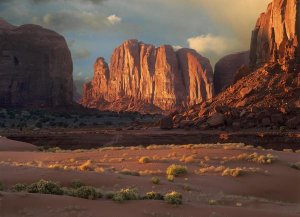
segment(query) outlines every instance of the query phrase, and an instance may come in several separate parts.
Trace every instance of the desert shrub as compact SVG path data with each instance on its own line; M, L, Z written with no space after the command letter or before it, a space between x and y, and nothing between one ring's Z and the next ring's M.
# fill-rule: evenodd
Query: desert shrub
M175 178L175 176L173 175L167 175L167 179L169 182L173 182Z
M123 169L123 170L118 172L121 174L126 175L136 176L140 176L140 173L136 171L132 171L128 169Z
M151 182L154 184L159 184L160 183L160 179L157 177L155 176L151 178Z
M187 167L179 165L173 164L167 168L166 173L168 175L172 175L176 177L182 174L186 174L187 172Z
M223 171L222 176L228 176L237 177L243 174L243 172L244 172L242 168L238 168L230 169L232 168L227 168Z
M208 204L213 206L214 205L218 205L218 201L212 199L208 201Z
M153 191L151 192L147 192L146 195L142 198L145 200L164 200L164 196L159 193Z
M38 121L35 125L36 128L42 128L43 127L43 123L40 121Z
M182 195L179 193L175 191L174 191L170 193L168 193L164 196L164 200L168 203L176 205L178 205L182 204Z
M290 165L291 167L291 168L295 169L300 170L300 162L296 162L298 163L294 163Z
M27 191L30 193L36 193L47 194L62 195L63 193L63 192L60 186L56 183L51 181L41 180L39 182L33 183L28 186L27 187Z
M70 187L76 189L80 188L81 187L85 185L79 180L77 179L74 180L72 180L70 184Z
M49 148L45 151L50 152L57 153L55 152L60 152L63 150L59 147L53 147Z
M113 198L111 198L115 201L117 201L121 202L127 200L137 200L139 199L139 195L137 190L133 188L125 188L127 189L122 189L114 194Z
M151 162L151 159L149 157L143 156L145 157L141 157L138 162L142 164L149 163Z
M12 188L13 191L18 192L26 191L27 189L27 185L18 183L19 184L15 184Z
M3 191L4 189L4 185L1 181L0 183L0 191Z
M99 193L101 192L96 192L98 191L94 188L89 186L83 186L76 189L75 194L76 197L87 199L94 200L102 196L103 195Z

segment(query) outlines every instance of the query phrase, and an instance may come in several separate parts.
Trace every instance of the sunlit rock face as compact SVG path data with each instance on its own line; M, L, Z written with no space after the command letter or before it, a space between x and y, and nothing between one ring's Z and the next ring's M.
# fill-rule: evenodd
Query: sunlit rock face
M282 65L289 71L299 71L300 57L299 43L300 39L300 14L299 16L300 1L296 0L273 0L273 2L269 4L267 11L261 15L252 34L251 49L251 65L255 67L259 66L265 63L278 61Z
M215 66L214 77L214 83L215 93L217 94L219 93L226 88L234 83L235 76L239 69L244 66L248 66L249 64L249 55L250 55L249 51L244 51L246 52L241 52L233 54L228 55L222 58L217 62Z
M130 109L143 112L143 108L142 104L164 111L168 111L180 106L192 105L198 103L211 99L213 96L213 71L208 59L205 58L193 50L189 49L182 49L175 51L172 46L166 45L157 48L152 45L145 44L136 40L128 40L114 50L109 67L102 58L98 59L95 64L94 76L93 80L84 86L83 105L87 107L93 107L100 108L113 102L120 101L124 104L127 99L128 107L114 104L114 108L108 107L113 110Z
M71 105L73 100L73 93L72 62L71 55L65 40L62 36L53 31L41 27L36 25L23 25L19 27L13 26L0 19L0 74L1 78L0 83L0 106L16 106L24 107L28 106L41 107L53 107Z

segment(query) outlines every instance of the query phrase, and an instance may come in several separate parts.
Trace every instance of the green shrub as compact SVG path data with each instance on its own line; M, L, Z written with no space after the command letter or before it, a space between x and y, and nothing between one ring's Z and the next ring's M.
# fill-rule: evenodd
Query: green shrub
M179 193L175 191L174 191L170 193L168 193L164 196L164 200L168 203L176 205L178 205L182 204L182 195Z
M76 179L77 180L72 180L70 184L70 187L76 189L81 188L79 187L85 186L81 181Z
M30 193L36 193L47 194L62 195L63 193L62 189L60 187L57 183L50 181L41 180L35 183L30 184L32 185L27 186L27 191Z
M79 188L75 191L75 196L81 198L87 199L94 200L101 197L102 195L97 192L98 191L94 188L89 186L83 186Z
M137 190L133 188L125 188L127 189L122 189L114 194L113 198L111 198L115 201L117 201L121 202L127 200L137 200L139 199L139 195Z
M164 196L159 193L153 191L151 192L146 193L146 194L143 198L143 199L148 200L164 200Z
M136 171L132 171L127 169L123 169L122 171L119 171L120 174L134 176L140 176L140 173Z
M113 199L113 198L115 194L115 192L109 191L111 192L106 192L105 194L105 198L108 199Z
M172 175L176 177L182 174L186 174L187 172L187 167L179 165L173 164L167 168L166 173L168 175Z
M151 180L153 184L157 184L156 185L160 183L160 179L159 178L155 176L156 177L152 177Z
M13 191L18 192L26 191L27 189L27 185L18 183L19 184L14 185L12 188Z

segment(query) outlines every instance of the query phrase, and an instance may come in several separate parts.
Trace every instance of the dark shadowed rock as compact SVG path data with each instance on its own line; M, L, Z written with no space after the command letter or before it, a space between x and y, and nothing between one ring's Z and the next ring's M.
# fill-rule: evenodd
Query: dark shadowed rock
M220 93L223 89L234 83L236 72L243 66L248 66L249 64L249 51L244 51L246 52L241 52L233 54L228 55L224 57L217 62L215 66L214 77L214 86L216 94Z
M30 106L40 107L38 106L51 107L71 105L73 100L73 91L72 62L71 55L64 37L55 32L36 25L23 25L19 27L12 26L3 20L0 20L0 74L1 78L0 83L0 106L19 106L23 107Z

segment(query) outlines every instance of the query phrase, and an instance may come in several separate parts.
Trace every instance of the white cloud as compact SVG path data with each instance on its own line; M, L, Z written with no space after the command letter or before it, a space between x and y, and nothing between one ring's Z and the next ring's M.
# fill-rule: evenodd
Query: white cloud
M174 47L173 45L173 49L176 51L182 49L183 47L179 45L175 45Z
M209 34L205 35L202 35L190 38L187 40L189 47L195 50L201 54L203 54L212 53L217 55L221 55L229 51L232 47L232 40L220 36L216 36Z
M108 15L107 19L109 23L113 25L116 24L120 23L122 20L122 18L117 16L118 15L113 14L109 16Z

